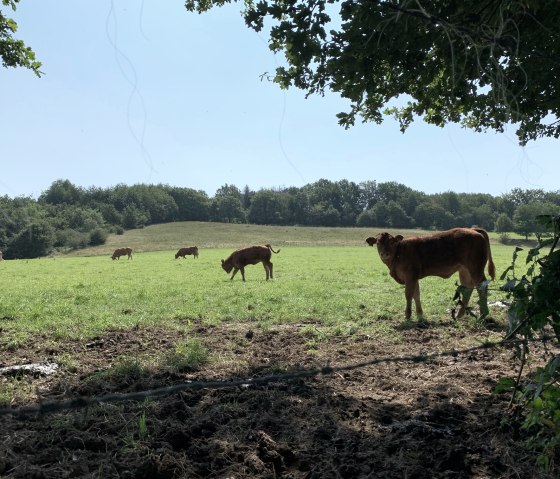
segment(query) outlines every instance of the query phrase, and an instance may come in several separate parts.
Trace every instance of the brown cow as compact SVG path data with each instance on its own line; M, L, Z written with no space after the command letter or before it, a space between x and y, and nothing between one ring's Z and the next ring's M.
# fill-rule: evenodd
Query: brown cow
M112 256L112 260L119 259L120 259L120 256L128 255L128 259L132 259L132 249L129 247L122 247L124 248L119 248L115 250Z
M263 245L256 245L236 250L225 260L222 259L222 268L229 274L233 268L232 281L238 270L241 271L242 279L245 282L244 267L250 264L254 265L262 261L266 274L266 280L273 277L273 265L270 261L272 251L276 254L280 252L280 248L277 252L273 250L270 244Z
M186 247L180 248L176 254L175 255L175 259L179 258L180 257L186 258L186 255L193 255L194 259L198 258L199 255L197 246L193 246L191 247Z
M393 236L387 232L365 239L370 246L376 244L380 258L388 266L391 276L399 283L405 285L406 307L405 318L410 319L412 298L415 300L417 317L421 317L423 313L420 301L419 279L429 276L448 278L458 270L461 285L469 288L469 292L465 294L457 318L464 315L472 290L476 286L482 304L486 304L486 290L484 268L488 261L488 272L493 280L495 276L495 267L492 259L488 234L481 228L456 228L429 236L405 238L401 235Z

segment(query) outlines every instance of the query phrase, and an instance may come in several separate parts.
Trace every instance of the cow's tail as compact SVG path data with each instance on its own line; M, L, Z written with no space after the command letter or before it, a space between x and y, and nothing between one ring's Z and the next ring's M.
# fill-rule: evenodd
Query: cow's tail
M480 228L475 228L475 230L481 234L485 239L487 248L488 258L488 271L490 276L494 281L496 272L495 271L495 266L493 262L490 245L489 237L487 233L484 229Z
M271 251L276 254L280 252L280 249L277 250L279 251L274 251L271 245L269 244L265 244L266 247Z

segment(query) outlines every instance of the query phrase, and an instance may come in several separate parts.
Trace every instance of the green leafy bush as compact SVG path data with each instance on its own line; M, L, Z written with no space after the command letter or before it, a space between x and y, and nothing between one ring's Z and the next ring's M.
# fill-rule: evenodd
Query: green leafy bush
M92 230L89 236L89 244L92 246L100 245L105 244L106 240L107 240L108 234L106 230L99 228Z
M506 232L504 232L499 235L499 239L500 243L504 244L508 244L510 240L510 237L508 233Z
M87 233L77 231L69 228L69 229L56 230L55 235L55 241L54 246L58 248L64 248L77 249L84 248L87 246L89 238Z
M520 384L521 372L526 362L530 342L539 338L545 341L560 343L560 250L556 249L560 239L560 215L539 215L536 221L552 233L552 237L540 242L538 246L529 250L526 259L527 270L519 279L516 266L518 254L522 249L518 247L514 251L512 264L502 274L501 279L506 281L502 287L513 300L508 313L509 323L509 338L516 338L524 340L518 345L517 356L522 363L517 382L513 385L515 393L513 397L523 417L522 427L529 432L528 446L537 453L537 462L549 471L560 459L560 357L554 354L545 366L539 369L524 384ZM507 381L502 381L499 386L503 388ZM548 251L544 254L540 251L549 247Z
M54 230L47 222L37 222L29 225L17 234L7 248L5 256L10 259L15 258L35 258L48 255L52 250L55 240Z

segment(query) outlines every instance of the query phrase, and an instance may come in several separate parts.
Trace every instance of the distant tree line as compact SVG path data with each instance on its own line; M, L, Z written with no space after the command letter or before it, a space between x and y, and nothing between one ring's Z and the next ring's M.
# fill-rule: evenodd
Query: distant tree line
M5 258L29 258L47 255L54 249L62 250L77 249L92 245L104 244L109 233L122 234L125 229L141 228L147 225L177 221L207 221L274 225L382 227L404 229L444 230L452 227L478 225L490 231L520 233L527 238L542 231L535 219L538 214L557 214L560 207L560 191L546 192L540 189L515 189L498 197L487 194L446 192L428 195L396 182L365 181L358 184L347 180L333 181L322 179L304 186L255 190L224 184L211 198L202 190L164 185L118 185L108 188L81 188L66 180L57 180L36 199L28 197L0 197L0 246Z

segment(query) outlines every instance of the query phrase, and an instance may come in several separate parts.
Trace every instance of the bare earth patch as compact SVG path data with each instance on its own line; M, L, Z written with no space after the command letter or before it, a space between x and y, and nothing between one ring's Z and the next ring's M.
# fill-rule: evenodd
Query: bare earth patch
M0 477L9 478L269 478L480 478L547 477L533 467L534 457L521 447L520 431L507 423L509 395L490 394L499 377L512 374L512 350L486 350L424 362L385 363L324 376L231 388L190 390L143 402L125 401L42 415L0 416ZM216 327L199 326L192 332L146 329L113 332L83 343L50 344L42 338L18 351L0 350L0 366L46 361L66 356L77 360L73 367L62 367L50 378L22 378L38 387L44 401L134 391L178 384L186 380L223 380L259 376L324 366L347 365L378 358L430 353L473 345L471 334L446 325L402 330L404 340L394 344L369 336L334 337L317 343L312 354L299 325L263 331L244 325ZM158 365L156 358L171 350L174 343L194 334L205 343L214 361L196 372L174 373ZM139 358L144 364L154 364L140 377L94 379L122 356ZM490 332L481 330L480 341Z

